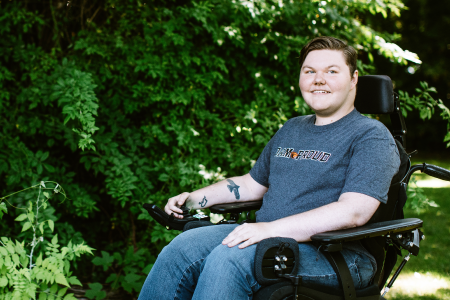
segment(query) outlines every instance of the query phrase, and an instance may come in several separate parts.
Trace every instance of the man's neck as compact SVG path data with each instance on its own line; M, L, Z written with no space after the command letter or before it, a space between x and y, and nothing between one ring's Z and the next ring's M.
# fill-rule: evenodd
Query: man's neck
M320 113L316 113L316 117L315 124L317 126L321 126L328 125L339 120L340 119L344 117L353 111L354 107L353 104L351 107L341 112L337 112L331 115L321 115Z

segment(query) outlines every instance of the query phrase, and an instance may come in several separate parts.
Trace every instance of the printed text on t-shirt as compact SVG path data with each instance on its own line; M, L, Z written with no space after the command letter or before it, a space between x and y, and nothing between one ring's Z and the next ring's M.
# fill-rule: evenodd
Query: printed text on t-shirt
M294 151L294 148L286 148L278 147L275 157L278 157L291 158L295 160L300 160L307 159L316 161L321 162L327 162L331 156L331 154L323 151L315 150L300 150L297 152Z

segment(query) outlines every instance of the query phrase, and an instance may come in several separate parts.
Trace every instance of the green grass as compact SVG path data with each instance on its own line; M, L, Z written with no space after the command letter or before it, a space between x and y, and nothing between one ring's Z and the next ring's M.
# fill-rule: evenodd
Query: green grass
M425 193L430 200L434 200L440 207L431 207L419 214L412 210L405 210L405 218L413 217L422 219L424 223L422 230L426 238L421 243L419 256L411 258L391 290L386 297L387 299L398 300L421 299L419 300L450 299L450 188L424 188ZM441 162L433 162L437 165L450 169L450 164L445 165ZM405 280L415 283L412 287L405 287Z

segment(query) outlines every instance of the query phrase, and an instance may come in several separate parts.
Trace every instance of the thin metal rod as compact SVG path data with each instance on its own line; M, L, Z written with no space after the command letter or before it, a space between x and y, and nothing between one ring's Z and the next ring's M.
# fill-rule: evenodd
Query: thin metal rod
M403 259L402 263L399 266L393 276L384 290L384 292L382 296L384 297L390 289L400 273L407 262L409 261L411 253L408 253Z

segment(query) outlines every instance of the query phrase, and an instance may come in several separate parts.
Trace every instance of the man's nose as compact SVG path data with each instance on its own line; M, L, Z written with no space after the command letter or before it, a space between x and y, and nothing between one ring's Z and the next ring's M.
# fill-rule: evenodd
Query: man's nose
M320 85L325 84L325 79L322 72L316 72L314 79L314 84L316 84Z

